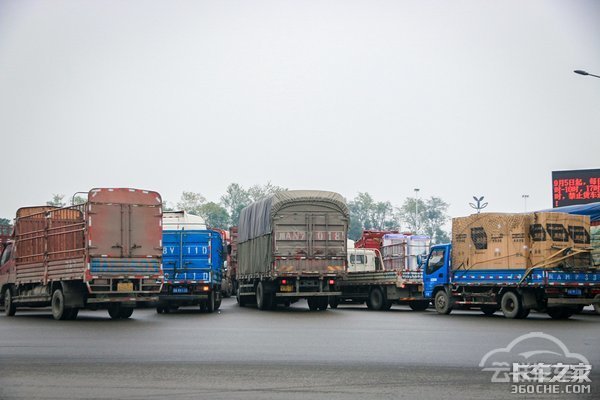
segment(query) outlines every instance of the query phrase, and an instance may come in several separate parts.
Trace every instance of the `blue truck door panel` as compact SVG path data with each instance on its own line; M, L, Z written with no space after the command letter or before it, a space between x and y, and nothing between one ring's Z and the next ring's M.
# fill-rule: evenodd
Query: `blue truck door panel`
M435 287L449 283L449 268L450 246L448 245L432 246L430 253L424 266L423 275L424 293L424 297L431 298Z
M165 275L165 279L169 281L178 280L182 280L203 281L207 283L220 281L221 277L222 257L222 240L219 233L211 230L165 230L163 233L163 267Z

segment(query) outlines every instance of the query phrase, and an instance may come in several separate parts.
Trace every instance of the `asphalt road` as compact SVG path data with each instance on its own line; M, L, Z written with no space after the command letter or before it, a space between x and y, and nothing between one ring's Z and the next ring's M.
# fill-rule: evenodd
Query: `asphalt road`
M600 317L587 310L567 321L553 321L544 314L532 313L527 320L506 320L499 314L486 318L477 311L456 312L449 316L438 315L432 310L416 313L398 305L387 312L370 312L363 306L346 306L323 312L309 312L304 301L294 304L291 308L268 312L238 307L234 299L225 299L219 313L201 314L192 307L170 314L156 314L153 309L136 310L131 320L111 320L105 311L81 312L76 321L53 321L48 310L18 311L15 317L0 317L0 399L294 399L353 399L378 398L447 399L502 399L527 397L511 393L511 383L491 383L492 373L478 366L482 359L491 350L506 347L519 336L533 332L541 332L559 338L571 353L583 354L593 366L589 394L569 395L563 393L532 396L539 399L600 398ZM548 350L548 342L530 340L521 343L519 351Z

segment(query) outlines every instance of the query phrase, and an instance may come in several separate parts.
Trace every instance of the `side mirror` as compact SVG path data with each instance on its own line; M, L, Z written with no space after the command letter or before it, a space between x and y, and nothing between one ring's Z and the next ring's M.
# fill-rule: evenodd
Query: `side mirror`
M417 264L419 268L421 267L424 261L423 256L421 255L417 255Z

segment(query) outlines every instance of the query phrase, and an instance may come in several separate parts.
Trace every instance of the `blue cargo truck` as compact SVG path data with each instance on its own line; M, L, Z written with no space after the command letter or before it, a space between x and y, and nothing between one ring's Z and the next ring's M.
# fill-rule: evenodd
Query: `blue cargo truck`
M491 315L500 309L506 318L526 318L531 310L547 313L552 319L567 319L587 305L600 303L600 270L590 262L586 264L582 260L589 260L589 236L579 234L573 223L565 224L565 230L558 229L559 224L554 221L543 223L530 223L524 235L513 227L504 233L488 232L486 236L483 228L468 223L468 229L455 231L453 220L453 244L436 245L432 247L423 268L423 296L432 300L438 313L450 314L453 309L479 309L486 315ZM499 265L474 261L475 257L471 254L471 262L465 262L461 249L469 248L471 253L488 250L482 245L488 241L491 249L498 257L492 260ZM513 252L502 254L501 242L512 240L519 244L520 250L526 249L529 253L521 254ZM550 255L540 261L535 261L536 250L544 240L550 240L554 235L553 242L548 248ZM557 237L562 230L562 238ZM564 243L561 248L557 243Z
M198 305L201 311L210 313L218 309L221 303L221 287L224 262L224 254L223 239L220 233L215 230L207 229L200 217L177 211L179 212L165 212L163 220L163 257L164 283L157 308L157 313L166 313L176 310L181 306L194 306Z

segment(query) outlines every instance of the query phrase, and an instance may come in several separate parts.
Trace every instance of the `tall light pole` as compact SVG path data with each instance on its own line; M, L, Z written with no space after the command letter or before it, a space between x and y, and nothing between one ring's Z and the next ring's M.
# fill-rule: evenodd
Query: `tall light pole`
M586 76L590 76L598 78L600 78L600 76L593 74L587 72L583 70L574 70L573 72L577 74L583 75Z
M414 190L415 194L415 234L418 233L418 194L420 190L419 188L415 188Z
M524 212L527 212L527 200L529 197L529 195L527 194L523 194L522 197L524 200Z

